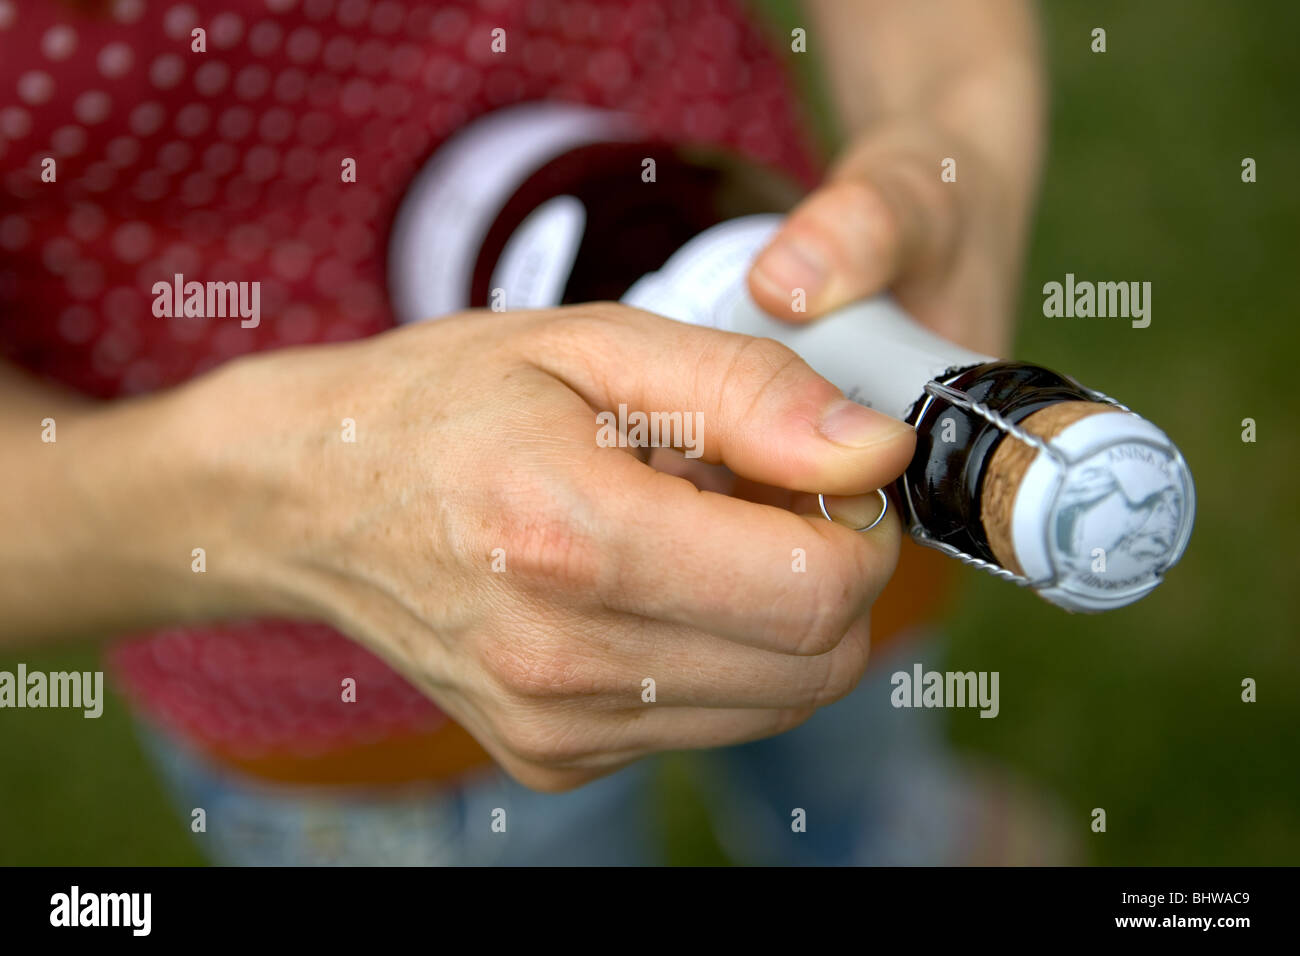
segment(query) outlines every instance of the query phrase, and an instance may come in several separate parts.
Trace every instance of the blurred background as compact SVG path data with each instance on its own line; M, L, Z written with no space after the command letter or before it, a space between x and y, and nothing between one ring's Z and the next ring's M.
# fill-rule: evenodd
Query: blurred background
M1299 6L1285 0L1239 4L1203 0L1136 3L1040 4L1051 87L1051 138L1039 211L1025 273L1016 357L1060 369L1140 410L1179 443L1197 479L1198 519L1189 552L1164 586L1135 606L1097 617L1070 616L1003 582L966 570L946 629L952 638L946 662L925 661L939 670L998 669L1003 690L999 720L979 720L969 711L951 711L950 736L958 749L1008 766L1058 798L1079 826L1085 862L1104 865L1293 864L1300 859L1300 559L1300 496L1287 486L1300 460L1300 337L1296 290L1300 223ZM200 864L204 861L141 754L122 700L111 696L100 719L86 721L77 710L7 710L0 740L0 864ZM699 798L696 757L676 754L662 763L657 803L673 863L725 863ZM1124 320L1043 318L1041 286L1069 272L1082 278L1151 281L1152 324L1135 330ZM50 650L16 649L0 654L0 670L100 669L99 649L74 643ZM816 129L828 148L835 136L813 57L796 57ZM756 7L785 36L801 22L797 3L763 0ZM1106 834L1086 830L1094 806L1107 810ZM1090 52L1090 31L1107 29L1107 53ZM1242 679L1257 681L1258 703L1242 703ZM1240 181L1245 156L1257 160L1257 183ZM1257 442L1242 443L1242 419L1257 421Z

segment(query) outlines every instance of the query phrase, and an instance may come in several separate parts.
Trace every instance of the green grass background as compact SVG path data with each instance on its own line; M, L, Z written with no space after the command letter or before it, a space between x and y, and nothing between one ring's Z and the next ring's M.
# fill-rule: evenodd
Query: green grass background
M1060 796L1080 827L1089 861L1101 864L1279 864L1300 862L1300 654L1297 649L1299 507L1292 469L1300 465L1297 306L1300 213L1299 6L1289 2L1110 2L1045 2L1043 16L1053 104L1050 151L1022 294L1017 356L1063 370L1141 410L1180 443L1198 481L1198 523L1188 554L1163 587L1138 605L1097 617L1067 616L1025 593L970 571L949 630L953 639L947 668L1000 670L1003 693L999 720L952 720L954 745L1006 763ZM191 864L203 862L137 750L121 700L113 698L99 721L60 711L7 711L0 715L0 863ZM1068 273L1084 278L1153 282L1153 324L1139 331L1120 320L1043 318L1041 286ZM722 862L693 787L690 758L668 760L658 794L675 863ZM9 651L0 657L0 669L95 669L97 650L73 645L57 649ZM784 31L801 22L795 5L769 0L759 6ZM1107 808L1108 833L1087 832L1092 807ZM1258 183L1242 184L1239 164L1246 155L1258 160ZM1099 25L1108 32L1108 53L1090 53L1090 30ZM1239 700L1244 677L1258 681L1258 703ZM1258 422L1257 443L1239 440L1245 416Z

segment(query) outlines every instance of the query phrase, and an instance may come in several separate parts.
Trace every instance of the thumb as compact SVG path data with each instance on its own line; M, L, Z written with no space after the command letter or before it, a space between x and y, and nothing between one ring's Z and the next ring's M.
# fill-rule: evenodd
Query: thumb
M688 416L700 427L689 452L708 463L725 465L738 475L760 483L803 492L856 496L887 485L904 471L915 448L915 434L907 424L844 398L836 387L815 372L789 348L775 341L688 325L625 306L596 304L568 309L554 320L540 347L528 350L533 362L568 385L598 411L615 411L621 403L630 411Z
M771 242L757 258L749 276L749 288L756 302L773 316L803 323L847 303L881 292L910 271L945 261L955 239L958 215L955 189L940 179L941 151L918 144L873 141L862 144L850 153L826 182L793 210Z

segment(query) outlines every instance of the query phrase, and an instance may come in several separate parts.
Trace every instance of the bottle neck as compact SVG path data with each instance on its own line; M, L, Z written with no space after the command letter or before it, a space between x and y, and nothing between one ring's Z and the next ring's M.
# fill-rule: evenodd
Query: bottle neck
M916 405L907 419L917 431L917 451L905 474L912 516L930 537L988 562L999 563L990 545L981 511L984 483L993 454L1008 435L987 420L940 397L930 396ZM1049 405L1069 401L1096 401L1084 387L1066 376L1041 367L1017 362L993 361L962 369L938 380L995 411L1014 425Z

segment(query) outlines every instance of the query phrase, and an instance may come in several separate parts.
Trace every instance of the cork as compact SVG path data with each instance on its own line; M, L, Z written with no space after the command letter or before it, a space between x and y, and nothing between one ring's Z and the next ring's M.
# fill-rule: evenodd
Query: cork
M995 451L985 474L981 499L982 524L993 554L1001 566L1023 576L1024 572L1015 554L1012 533L1012 522L1016 496L1023 477L1038 453L1036 449L1009 436L1002 440ZM1064 401L1041 409L1018 423L1022 429L1049 441L1077 421L1095 414L1122 412L1110 405L1083 401Z

